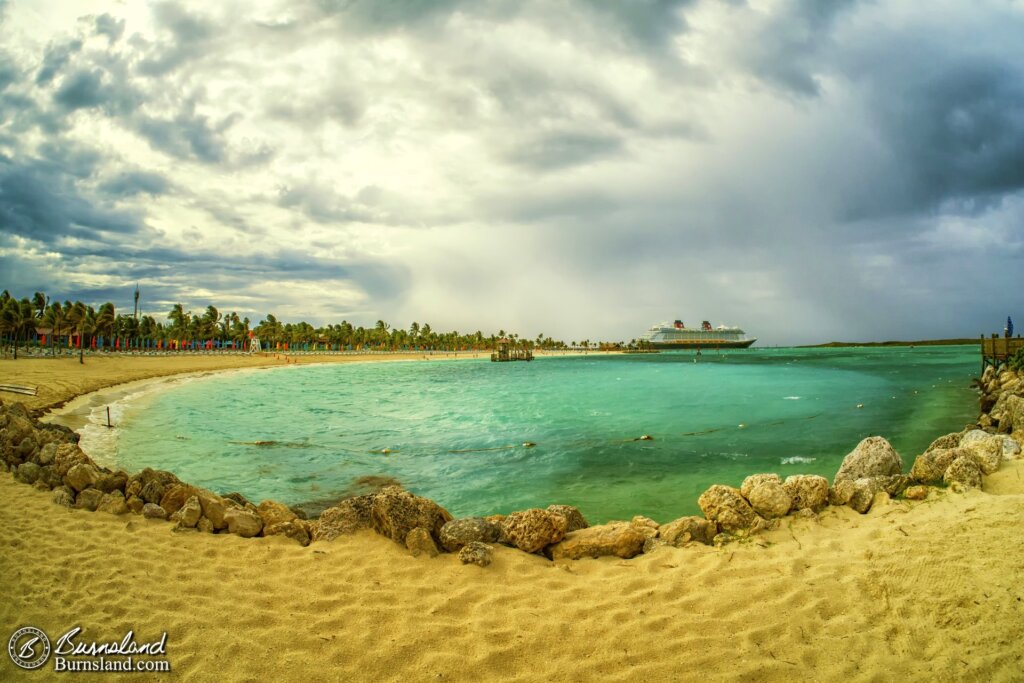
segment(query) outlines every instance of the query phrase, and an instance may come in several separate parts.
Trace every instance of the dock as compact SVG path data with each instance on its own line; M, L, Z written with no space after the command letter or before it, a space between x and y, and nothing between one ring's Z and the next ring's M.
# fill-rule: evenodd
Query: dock
M491 355L491 362L531 361L535 358L531 349L524 346L518 346L508 339L504 338L497 341L497 348Z
M1024 339L1019 335L1015 337L1003 336L1001 337L994 333L988 338L981 336L982 374L987 367L992 366L997 372L1012 357L1024 347Z

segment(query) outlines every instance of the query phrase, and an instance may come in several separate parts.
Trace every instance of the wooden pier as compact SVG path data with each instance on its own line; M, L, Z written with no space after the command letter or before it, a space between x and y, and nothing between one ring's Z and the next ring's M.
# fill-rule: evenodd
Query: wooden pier
M1015 337L1003 336L1001 337L993 333L990 338L981 337L982 374L987 366L992 366L997 371L1013 356L1024 347L1024 339L1019 335Z
M491 355L491 362L529 361L533 361L534 357L531 349L523 347L518 348L508 339L503 338L497 342L497 349Z

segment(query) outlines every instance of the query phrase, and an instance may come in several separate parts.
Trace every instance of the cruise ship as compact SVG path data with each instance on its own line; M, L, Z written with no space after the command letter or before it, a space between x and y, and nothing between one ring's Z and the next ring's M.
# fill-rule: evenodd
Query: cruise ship
M648 332L640 338L641 343L657 349L676 350L710 348L746 348L756 342L756 338L747 338L745 331L737 327L727 327L722 325L713 328L707 320L698 328L687 328L681 320L676 320L672 323L663 323L652 326Z

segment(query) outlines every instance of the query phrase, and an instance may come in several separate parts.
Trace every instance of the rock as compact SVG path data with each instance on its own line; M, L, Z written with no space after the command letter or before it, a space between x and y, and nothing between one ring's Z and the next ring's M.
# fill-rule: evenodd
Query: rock
M1003 417L1000 421L1000 428L1011 433L1020 430L1024 430L1024 398L1016 395L1010 394L1006 400L1004 413Z
M138 514L142 513L145 505L145 501L135 495L127 496L126 505L132 513Z
M219 530L227 528L226 514L229 510L234 509L233 504L209 490L205 489L196 489L195 494L198 498L203 512L203 516L210 520L216 530Z
M915 485L907 488L904 492L904 498L911 500L923 500L927 498L929 491L929 487L922 485Z
M41 447L37 455L37 463L42 466L50 465L53 464L56 456L58 444L55 442L51 442Z
M95 511L104 512L115 515L123 515L129 512L124 496L119 490L112 493L104 493Z
M126 496L137 495L148 503L159 504L167 490L173 486L182 483L173 473L146 468L131 477L125 485Z
M41 481L45 483L47 487L53 489L63 485L63 479L57 472L54 466L50 465L40 467L38 481Z
M859 513L864 514L871 508L875 495L879 490L877 478L861 478L854 480L845 479L837 481L830 491L829 503L833 505L847 505Z
M791 510L803 510L808 509L816 512L822 510L828 503L829 482L825 477L814 475L791 475L783 482L783 486L792 498Z
M723 529L727 531L734 531L751 527L755 523L756 514L738 489L722 485L712 485L700 496L698 503L706 518L716 523Z
M243 508L253 504L240 493L236 492L231 492L220 496L225 499L233 501Z
M962 436L960 432L953 432L937 438L928 446L925 452L927 452L941 448L944 449L953 448L959 446Z
M902 474L902 460L886 439L878 436L864 438L845 458L834 479L834 483L846 480L850 480L897 475Z
M926 452L916 459L910 472L911 480L921 483L935 483L941 481L945 471L956 458L965 456L970 457L970 453L967 449L955 448L939 448Z
M151 479L143 485L142 489L139 495L146 503L159 504L167 490L167 486L155 479Z
M785 516L789 511L793 503L792 496L783 485L783 483L777 474L756 474L747 477L743 482L740 489L741 493L747 500L755 512L765 518L776 518Z
M544 510L535 508L522 511L514 512L506 516L501 525L502 534L508 542L521 550L530 553L538 553L547 546L561 541L565 536L568 523L564 516Z
M104 495L103 492L93 488L88 488L79 492L76 497L74 507L78 509L83 509L91 511L95 511L100 503Z
M1019 458L1022 451L1021 446L1015 439L1005 435L998 435L994 438L1000 439L1002 444L1002 456L1004 460L1011 460Z
M40 480L38 480L32 484L33 488L39 491L43 492L47 492L51 489L46 485L46 483Z
M229 532L245 538L255 537L262 531L263 525L262 519L255 513L243 508L230 508L224 514L224 521Z
M982 482L982 472L974 457L962 456L955 459L949 466L944 473L943 480L947 485L958 484L964 488L981 488Z
M295 519L295 520L280 522L263 528L263 536L269 536L282 535L294 540L304 546L309 546L311 539L308 530L301 520Z
M318 519L310 523L310 533L312 541L330 541L341 535L349 534L361 529L366 529L371 527L370 511L372 503L372 495L364 495L343 500L336 506L323 511Z
M187 528L194 528L202 516L202 509L198 496L192 495L181 505L176 508L174 512L170 514L170 520L176 522L180 527ZM162 503L160 507L165 507Z
M272 526L283 523L292 521L298 518L296 514L287 506L281 503L270 500L264 500L256 508L257 513L263 521L264 527Z
M88 488L93 488L100 478L100 473L97 467L91 464L82 463L75 465L69 469L64 478L66 483L75 490L80 492Z
M187 484L180 483L174 484L167 488L159 503L168 513L172 517L191 497L196 497L198 502L197 492L196 488Z
M128 477L126 473L122 471L110 472L101 472L100 477L94 486L105 493L112 493L119 490L123 493Z
M50 500L55 504L70 508L74 505L75 499L73 491L67 486L54 489Z
M448 552L456 552L471 542L490 543L497 542L502 535L498 525L479 517L471 517L469 518L455 519L448 522L441 528L439 536L441 546Z
M993 437L993 435L979 429L975 429L964 432L957 442L949 447L962 446L967 446L976 443L985 441Z
M31 484L35 483L40 477L41 470L40 466L32 462L25 462L17 466L14 472L14 478L22 483Z
M76 444L66 443L58 446L54 459L54 466L58 474L62 477L66 476L70 469L79 464L92 464L90 459L81 450Z
M654 520L641 515L635 515L629 523L629 524L647 538L654 538L658 536L659 530L659 524Z
M410 553L415 557L425 554L430 557L438 557L439 551L430 531L423 527L415 527L406 534L405 544Z
M874 480L876 488L886 493L891 497L900 495L911 483L909 476L903 475L895 475L887 477L876 477Z
M644 544L648 537L635 525L624 523L613 523L604 525L593 526L570 533L560 542L551 547L551 557L555 560L579 559L585 557L615 556L626 559L631 558L642 552Z
M17 457L24 461L30 460L37 450L39 446L31 434L22 439L15 451Z
M215 533L215 529L213 523L209 519L205 517L201 517L197 523L195 528L199 531L203 533Z
M664 541L663 539L655 537L656 538L647 538L642 549L642 554L649 554L654 552L663 547L667 547L669 544Z
M373 495L370 510L371 526L377 532L401 544L405 543L406 535L417 526L427 529L435 540L439 538L440 528L453 518L446 510L433 501L414 495L398 486L386 486Z
M486 544L478 541L470 541L458 552L458 559L464 564L475 564L482 567L488 566L492 561L493 550L492 546Z
M589 527L588 523L578 508L567 505L549 505L547 510L554 513L559 514L566 518L567 524L567 533Z
M157 504L151 503L145 503L142 510L142 513L145 518L154 519L166 520L168 516L165 510Z
M658 538L675 547L681 547L690 541L711 545L715 536L718 532L717 525L713 522L698 516L686 516L660 526Z
M1002 460L1003 444L1002 440L996 437L990 437L982 440L975 440L970 442L965 446L961 446L971 454L983 474L990 475L998 470Z

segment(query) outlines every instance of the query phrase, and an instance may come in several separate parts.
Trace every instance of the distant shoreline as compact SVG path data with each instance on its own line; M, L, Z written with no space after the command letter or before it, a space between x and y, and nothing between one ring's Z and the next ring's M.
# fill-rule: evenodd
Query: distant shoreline
M836 341L819 344L797 346L793 348L839 348L862 347L898 347L921 346L942 346L965 345L979 345L980 339L963 339L944 339L909 341L901 341L895 340L880 342L842 342Z

